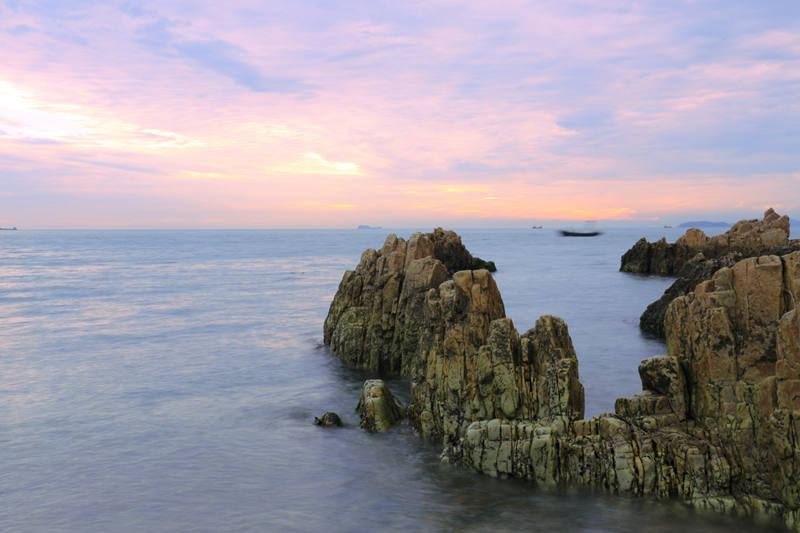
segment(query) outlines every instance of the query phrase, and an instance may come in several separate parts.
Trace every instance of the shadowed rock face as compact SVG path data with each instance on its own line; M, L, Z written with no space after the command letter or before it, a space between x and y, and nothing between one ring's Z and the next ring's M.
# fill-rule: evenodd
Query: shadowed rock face
M800 523L800 412L800 320L796 306L800 293L800 253L746 259L716 272L713 278L670 304L665 319L668 355L644 360L639 367L644 391L616 402L614 413L583 420L583 388L578 379L577 359L564 321L552 316L541 317L532 330L520 335L504 313L502 299L490 274L484 270L455 272L449 281L443 263L431 256L395 259L415 280L407 290L405 278L394 288L392 275L382 276L392 251L358 265L375 265L358 273L383 299L370 307L338 294L330 310L341 317L353 311L347 301L359 303L361 326L329 333L326 319L326 340L337 338L335 352L346 346L345 360L371 366L369 324L380 324L388 309L397 317L390 336L384 336L377 358L390 354L401 359L399 367L412 381L409 421L425 439L443 443L442 460L456 462L492 476L512 476L547 485L574 483L619 493L680 498L698 507L781 518L790 526ZM351 294L353 273L346 273L339 293Z
M691 229L674 244L669 244L663 239L653 244L642 239L623 256L620 271L672 275L676 275L677 279L658 300L650 304L640 317L640 327L643 331L664 339L664 319L667 307L675 298L689 293L700 283L710 279L717 270L724 267L731 267L737 262L750 256L771 255L784 255L800 249L800 240L788 240L789 231L788 216L781 217L771 209L766 212L763 221L740 221L726 233L712 238L705 237L701 230Z
M407 241L393 234L388 236L381 250L368 249L364 252L356 269L345 273L329 310L324 327L324 342L344 361L350 366L392 375L411 376L408 355L416 352L420 329L424 326L423 308L427 291L436 288L456 271L472 268L483 261L472 256L463 245L459 236L454 232L437 228L431 233L415 233ZM505 315L501 303L498 316Z
M789 245L790 223L788 216L780 216L771 208L764 213L763 220L741 220L723 234L712 237L707 237L702 230L695 228L690 229L674 243L667 243L665 237L653 244L642 238L622 256L620 271L645 274L677 275L688 261L701 252L706 259L713 259L734 252L746 257L768 253L769 249ZM800 248L800 241L795 244Z

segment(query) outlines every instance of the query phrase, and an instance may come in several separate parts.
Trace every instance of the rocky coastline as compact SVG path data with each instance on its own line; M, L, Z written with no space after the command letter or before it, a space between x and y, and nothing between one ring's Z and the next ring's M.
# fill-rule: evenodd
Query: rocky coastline
M742 259L764 255L784 255L800 249L800 239L790 240L790 220L788 216L782 216L769 208L761 221L756 219L739 221L726 232L709 238L700 229L691 228L674 243L667 243L665 238L655 242L649 242L642 238L621 257L620 272L676 276L676 280L659 299L649 305L640 317L640 328L645 332L663 339L665 335L664 323L667 307L675 298L689 293L700 283L710 279L717 270L724 267L731 267Z
M578 484L621 494L680 499L697 507L779 519L792 528L800 526L800 347L800 252L748 258L717 270L712 277L670 303L665 314L666 355L644 360L639 367L643 390L633 397L617 399L614 413L583 420L584 396L578 373L578 360L564 320L550 316L539 317L534 327L521 335L505 315L502 298L490 273L465 263L460 237L441 230L453 246L435 246L435 234L414 234L407 241L390 234L381 250L365 250L358 267L344 275L325 322L325 342L346 364L388 376L401 375L411 380L411 399L407 411L410 424L428 441L441 443L443 460L461 464L490 476L523 478L543 485Z

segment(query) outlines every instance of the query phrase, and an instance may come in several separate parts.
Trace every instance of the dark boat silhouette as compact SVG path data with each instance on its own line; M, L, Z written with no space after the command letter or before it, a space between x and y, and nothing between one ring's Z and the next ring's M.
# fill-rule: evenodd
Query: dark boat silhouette
M559 230L561 236L568 237L591 237L600 235L603 232L597 231L590 231L582 232L563 230Z

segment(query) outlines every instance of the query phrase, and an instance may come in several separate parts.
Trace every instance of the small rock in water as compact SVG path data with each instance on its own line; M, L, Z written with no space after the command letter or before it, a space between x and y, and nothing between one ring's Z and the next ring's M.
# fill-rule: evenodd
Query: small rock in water
M367 380L364 384L360 400L356 408L361 419L360 426L370 432L385 432L405 417L406 410L400 401L396 399L383 381L378 379Z
M320 418L314 417L314 424L319 425L325 427L335 426L339 427L343 426L342 420L337 413L331 412L326 412Z

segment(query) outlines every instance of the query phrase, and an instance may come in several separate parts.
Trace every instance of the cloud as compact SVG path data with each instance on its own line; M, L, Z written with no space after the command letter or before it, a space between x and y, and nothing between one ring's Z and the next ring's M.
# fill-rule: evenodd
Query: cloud
M741 209L781 200L787 205L800 205L797 147L800 143L800 4L787 2L761 4L679 1L530 3L512 0L499 7L478 2L374 3L265 3L248 0L184 3L151 1L112 3L79 1L0 3L4 49L0 77L0 157L16 155L43 187L70 188L78 197L113 185L147 192L141 203L183 201L187 224L216 205L215 217L261 226L326 223L350 216L393 214L396 220L436 220L451 216L508 218L574 216L644 219L673 210L721 208L747 198Z
M275 168L274 170L281 173L334 175L345 176L361 176L361 170L358 164L350 162L334 161L329 161L322 156L316 153L306 153L303 158L288 164Z
M259 67L242 59L248 54L240 47L220 39L184 39L174 33L172 28L181 27L180 23L164 18L153 21L140 27L138 41L157 53L175 54L183 58L188 59L209 70L232 80L239 85L257 92L290 93L300 93L309 90L310 86L296 79L284 77L264 75ZM135 16L143 16L144 12L140 10L134 10Z
M36 29L31 26L24 24L18 24L6 30L7 33L18 36L36 32Z
M121 163L99 160L95 160L90 158L70 157L72 158L65 158L65 161L83 163L99 167L125 171L130 172L154 174L158 171L153 168L139 166Z
M187 148L202 146L202 141L185 137L175 132L147 127L108 117L89 106L49 101L37 94L0 79L0 123L3 127L1 137L24 143L42 145L65 144L87 147L105 147L121 149Z

